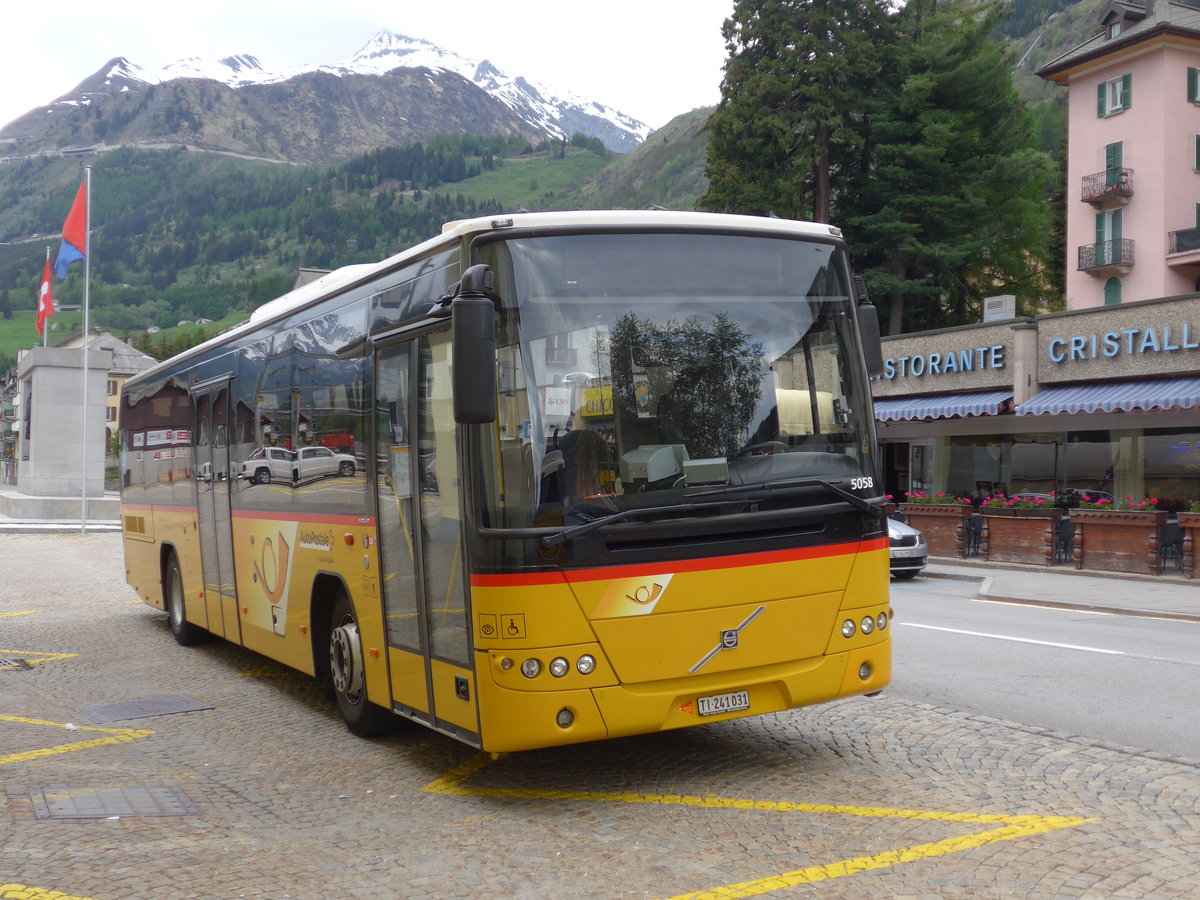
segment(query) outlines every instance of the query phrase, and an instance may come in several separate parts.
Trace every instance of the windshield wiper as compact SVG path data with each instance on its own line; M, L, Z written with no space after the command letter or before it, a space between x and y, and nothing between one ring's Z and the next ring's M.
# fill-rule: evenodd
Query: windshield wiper
M800 487L815 486L821 487L863 512L872 512L885 501L883 497L863 498L840 486L822 478L812 477L805 477L772 482L752 483L740 485L731 485L687 495L689 499L704 497L713 497L759 490L766 495L778 490L787 491Z
M543 547L548 549L565 543L573 538L615 522L621 521L633 516L645 513L669 513L690 511L697 508L698 504L682 504L680 505L632 508L601 516L542 537L539 541Z
M774 489L791 490L799 487L820 486L862 512L875 512L886 498L880 497L865 499L837 485L823 479L810 477L771 483L731 486L690 494L687 499L717 497L759 488L769 493ZM689 503L673 505L633 508L601 516L583 523L566 528L540 538L541 545L547 549L563 544L574 538L611 524L645 513L680 513L693 511L712 505L708 503Z

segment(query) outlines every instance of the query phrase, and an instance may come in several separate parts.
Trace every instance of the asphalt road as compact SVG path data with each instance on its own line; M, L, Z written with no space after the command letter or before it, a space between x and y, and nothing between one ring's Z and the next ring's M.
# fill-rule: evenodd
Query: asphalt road
M313 681L227 642L180 648L172 640L163 615L138 602L123 580L118 536L11 536L0 544L0 900L102 900L472 898L766 897L771 898L1188 898L1200 895L1200 764L1002 718L993 704L984 715L939 698L910 696L921 623L914 615L927 601L896 591L900 667L897 686L876 699L855 698L814 708L636 738L492 758L416 726L386 739L366 741L351 736ZM970 653L956 655L940 681L962 680ZM993 667L975 651L975 670ZM934 644L925 653L950 655Z
M975 600L977 583L922 579L892 586L896 629L893 695L1147 751L1200 759L1200 622L1185 622Z

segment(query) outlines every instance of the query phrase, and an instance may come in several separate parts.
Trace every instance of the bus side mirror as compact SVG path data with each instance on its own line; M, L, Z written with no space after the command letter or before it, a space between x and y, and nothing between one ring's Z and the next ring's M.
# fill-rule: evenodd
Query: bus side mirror
M460 424L484 424L494 422L497 415L497 389L495 319L496 307L492 291L493 273L488 265L476 265L467 269L451 304L453 363L453 399L455 421Z
M883 357L880 328L877 309L870 301L864 281L860 276L854 276L856 303L856 309L858 324L868 376L875 378L883 374Z

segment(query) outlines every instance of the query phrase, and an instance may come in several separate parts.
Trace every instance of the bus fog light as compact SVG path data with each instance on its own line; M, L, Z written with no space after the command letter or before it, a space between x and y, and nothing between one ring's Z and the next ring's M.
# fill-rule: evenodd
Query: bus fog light
M856 629L855 621L847 619L842 623L841 632L845 638L850 638L854 636Z
M569 709L563 708L556 714L556 723L559 727L564 729L569 727L573 724L574 718L573 712Z
M870 662L865 662L860 665L858 672L858 674L861 680L866 681L870 679L873 671Z
M868 635L874 632L875 622L872 616L867 616L862 619L860 627L863 634Z
M530 658L525 660L521 664L521 673L526 677L531 679L536 677L541 671L541 662L535 658Z
M509 671L515 666L514 661L510 658L505 657L501 659L499 664L501 669L504 671Z
M549 663L548 670L553 677L560 678L564 676L569 671L569 664L567 660L558 656Z
M880 612L876 619L876 628L881 631L887 628L888 622L888 618L887 613Z
M585 675L590 674L595 668L595 659L590 655L585 654L578 658L576 668L579 673Z

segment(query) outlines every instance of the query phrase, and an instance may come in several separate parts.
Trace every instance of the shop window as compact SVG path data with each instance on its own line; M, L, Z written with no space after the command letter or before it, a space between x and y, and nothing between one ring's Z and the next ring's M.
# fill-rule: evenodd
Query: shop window
M1114 276L1109 278L1105 283L1104 288L1104 305L1109 307L1121 304L1122 287L1120 279Z

